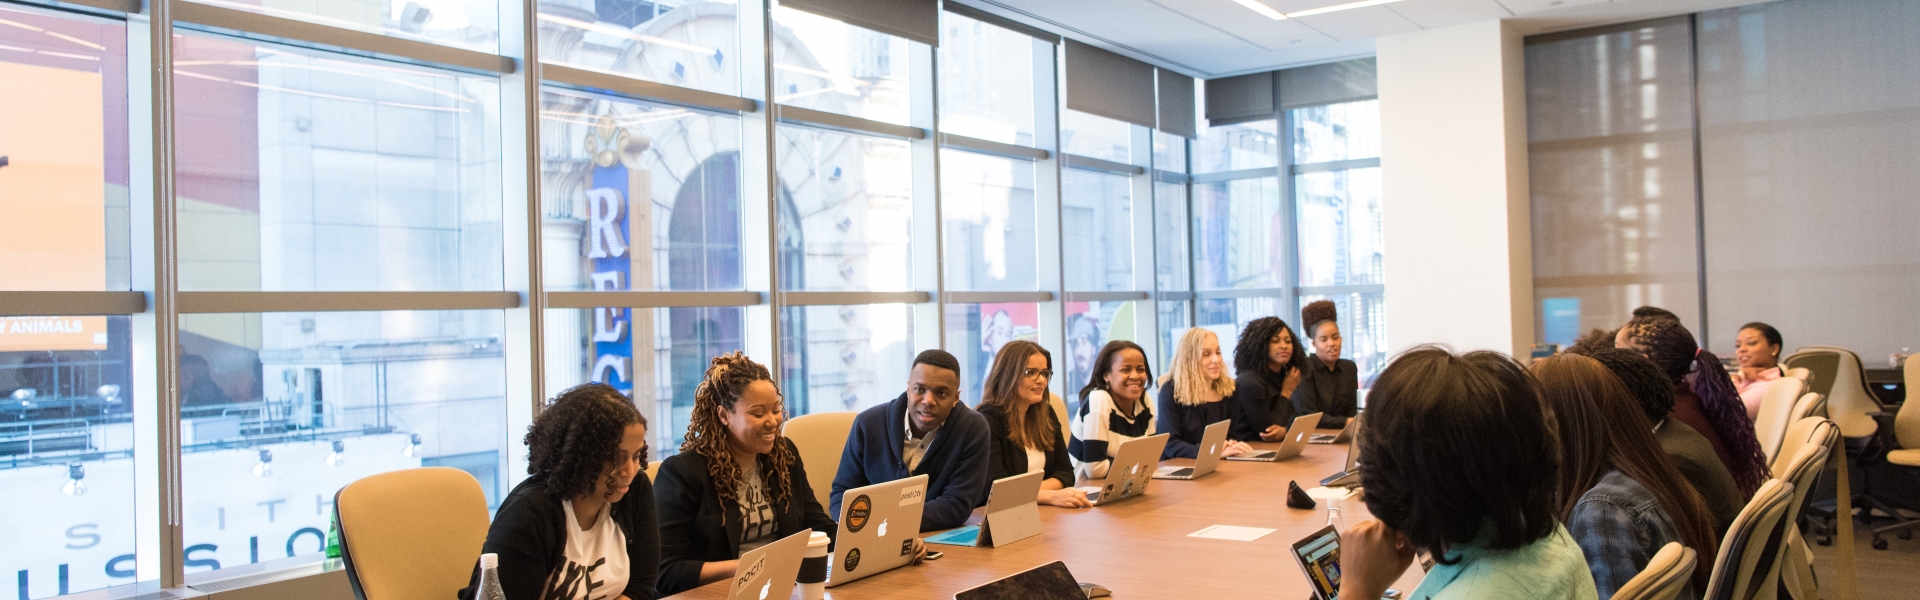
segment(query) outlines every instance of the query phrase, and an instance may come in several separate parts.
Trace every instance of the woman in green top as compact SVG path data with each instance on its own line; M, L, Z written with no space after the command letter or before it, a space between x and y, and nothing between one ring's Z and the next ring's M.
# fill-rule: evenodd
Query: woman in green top
M1355 441L1365 459L1359 464L1367 507L1378 520L1360 523L1342 535L1342 598L1378 598L1408 568L1417 550L1430 553L1436 564L1409 599L1597 599L1596 589L1582 552L1559 521L1555 496L1558 462L1553 415L1540 398L1537 383L1511 357L1486 351L1458 355L1437 347L1419 347L1400 355L1377 377L1370 393L1367 422Z

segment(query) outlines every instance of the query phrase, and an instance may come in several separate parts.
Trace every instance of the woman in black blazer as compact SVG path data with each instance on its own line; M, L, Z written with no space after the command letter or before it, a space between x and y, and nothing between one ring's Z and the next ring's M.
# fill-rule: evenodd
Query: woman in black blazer
M785 415L780 396L767 369L737 352L716 358L697 388L689 432L679 454L662 462L654 486L662 541L659 592L663 597L733 576L741 553L808 529L834 535L837 526L816 500L795 445L779 433Z
M1359 383L1357 365L1351 360L1341 358L1343 343L1338 326L1336 305L1332 301L1322 300L1310 303L1302 309L1302 321L1312 337L1313 356L1308 359L1305 371L1291 398L1295 414L1323 413L1318 427L1324 429L1336 429L1345 427L1348 419L1358 414L1357 393Z
M1039 503L1068 508L1091 507L1084 493L1074 488L1075 480L1065 441L1048 398L1047 384L1052 375L1051 354L1033 342L1018 339L1003 346L997 354L985 381L979 412L988 421L990 432L989 480L993 480L1031 472L1046 474L1036 499Z

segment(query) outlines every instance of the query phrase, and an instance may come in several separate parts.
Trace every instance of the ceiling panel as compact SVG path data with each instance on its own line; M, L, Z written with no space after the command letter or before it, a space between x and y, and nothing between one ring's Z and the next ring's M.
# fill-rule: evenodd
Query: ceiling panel
M1381 36L1420 30L1420 26L1383 6L1373 6L1309 16L1296 20L1337 40L1345 41L1375 38Z
M1502 18L1513 16L1508 10L1495 0L1409 0L1383 6L1425 29L1429 29Z
M1498 0L1503 6L1517 15L1523 15L1584 5L1601 4L1607 3L1611 0Z

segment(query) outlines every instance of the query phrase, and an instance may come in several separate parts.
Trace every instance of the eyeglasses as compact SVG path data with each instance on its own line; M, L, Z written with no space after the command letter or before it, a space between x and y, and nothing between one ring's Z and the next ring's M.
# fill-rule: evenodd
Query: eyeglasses
M1037 376L1041 378L1050 380L1053 374L1053 371L1049 369L1033 369L1029 368L1022 371L1023 377L1030 378Z

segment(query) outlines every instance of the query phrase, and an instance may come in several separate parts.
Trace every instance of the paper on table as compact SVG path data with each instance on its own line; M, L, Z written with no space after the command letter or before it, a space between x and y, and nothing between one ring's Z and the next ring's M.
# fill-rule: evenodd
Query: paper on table
M1352 496L1357 493L1357 488L1346 488L1344 487L1332 488L1322 486L1308 489L1307 493L1309 497L1317 500L1332 499L1344 499Z
M1239 541L1254 541L1277 530L1274 529L1221 525L1213 525L1190 534L1189 537L1193 537Z

